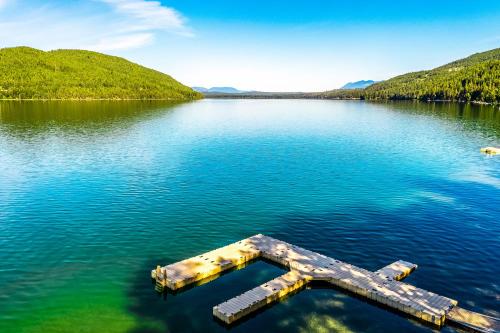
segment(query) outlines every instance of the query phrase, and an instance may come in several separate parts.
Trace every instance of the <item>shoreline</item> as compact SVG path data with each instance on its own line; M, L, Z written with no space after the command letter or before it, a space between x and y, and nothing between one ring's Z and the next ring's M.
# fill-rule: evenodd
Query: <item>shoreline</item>
M481 101L474 101L452 100L443 100L439 99L433 100L407 99L377 99L351 98L332 98L323 96L313 95L309 96L298 93L296 94L292 93L288 94L284 94L268 95L263 94L261 95L252 95L230 94L205 95L204 98L207 99L283 99L326 100L339 100L354 101L352 100L375 102L401 102L405 101L410 102L437 103L455 103L464 104L487 105L500 105L500 103L493 103Z
M65 99L67 98L55 99L42 99L30 98L32 99L6 98L0 99L0 103L2 101L44 101L42 102L49 101L83 101L81 102L90 101L165 101L180 102L184 102L195 101L204 99L204 97L200 98L192 99L173 99L165 98L167 99L160 98L156 99L150 98L152 99L146 99L124 98L71 98Z
M0 102L4 101L23 102L29 101L36 102L46 102L57 101L61 102L65 101L80 102L109 101L114 101L118 102L123 101L143 101L141 102L156 101L185 102L189 102L207 99L253 99L257 100L262 99L284 99L317 100L361 101L374 102L411 102L434 103L448 103L469 104L494 106L498 105L500 108L500 103L492 103L481 101L442 100L430 100L408 99L374 99L352 98L332 98L321 96L306 96L292 93L288 94L269 95L242 95L238 94L214 95L204 95L203 97L194 99L164 99L160 98L156 99L115 98L93 98L45 99L37 99L33 98L29 99L9 98L0 99Z

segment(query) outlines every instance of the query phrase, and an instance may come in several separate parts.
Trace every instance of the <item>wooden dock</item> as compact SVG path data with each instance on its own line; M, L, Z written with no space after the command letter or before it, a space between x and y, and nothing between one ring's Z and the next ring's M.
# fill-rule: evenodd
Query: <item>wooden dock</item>
M230 324L296 290L313 280L325 281L339 287L436 326L443 326L446 319L453 318L450 311L456 307L457 301L413 286L399 281L416 269L416 265L403 261L397 261L374 272L369 271L306 249L301 248L273 238L259 234L240 241L186 260L152 270L151 274L159 291L166 287L175 290L217 274L259 257L265 258L288 268L289 272L214 307L213 312L214 316L226 323ZM486 330L479 332L491 332Z

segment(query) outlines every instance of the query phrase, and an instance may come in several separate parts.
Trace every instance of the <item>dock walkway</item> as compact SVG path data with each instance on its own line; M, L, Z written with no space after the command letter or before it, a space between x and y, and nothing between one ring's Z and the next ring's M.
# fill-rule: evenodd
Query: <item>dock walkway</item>
M375 272L369 271L309 250L301 248L273 238L259 234L201 255L153 270L152 276L159 288L166 287L175 290L232 268L259 257L262 257L289 268L289 272L214 307L213 312L214 316L228 324L230 324L296 290L313 280L324 281L431 324L438 326L444 325L448 313L457 305L457 301L399 281L415 270L417 266L404 261L397 261Z

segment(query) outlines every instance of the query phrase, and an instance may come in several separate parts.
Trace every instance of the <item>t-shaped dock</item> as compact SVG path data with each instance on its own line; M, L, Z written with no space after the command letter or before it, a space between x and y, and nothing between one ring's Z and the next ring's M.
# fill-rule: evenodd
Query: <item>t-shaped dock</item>
M498 319L485 316L458 308L455 300L413 286L400 281L418 266L404 261L397 261L375 272L369 271L317 253L287 243L270 237L259 234L198 256L152 270L151 275L156 282L157 291L162 291L166 287L175 290L245 263L258 257L262 257L289 268L289 272L214 307L213 315L224 322L230 324L276 300L300 288L312 280L325 281L339 287L439 327L443 325L447 319L481 332L498 332L499 323ZM463 312L475 318L474 325L469 325Z

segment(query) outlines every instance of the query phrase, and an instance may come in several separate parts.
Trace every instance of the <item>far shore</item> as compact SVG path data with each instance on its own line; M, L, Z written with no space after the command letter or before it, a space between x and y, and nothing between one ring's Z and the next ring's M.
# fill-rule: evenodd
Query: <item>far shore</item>
M213 93L204 95L204 98L211 99L303 99L326 100L342 100L377 101L413 101L433 103L453 103L487 105L494 105L497 103L492 103L481 101L448 100L438 99L430 99L426 100L414 99L368 99L353 97L331 97L325 96L320 93L288 93L269 93L247 94L223 94Z
M330 97L319 95L316 93L288 93L271 93L249 94L207 94L199 99L156 99L150 98L146 99L128 98L76 98L54 99L40 99L32 98L28 99L12 98L6 98L0 99L0 101L17 101L21 102L26 101L40 102L61 101L86 102L99 101L144 101L142 102L153 101L188 102L204 99L293 99L316 100L335 100L354 101L389 102L401 102L408 101L430 103L457 103L464 104L487 105L500 105L500 104L481 101L444 100L440 99L432 100L408 99L379 99L349 98Z

